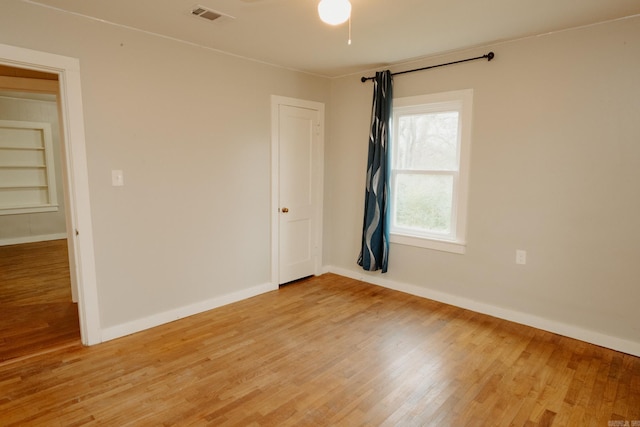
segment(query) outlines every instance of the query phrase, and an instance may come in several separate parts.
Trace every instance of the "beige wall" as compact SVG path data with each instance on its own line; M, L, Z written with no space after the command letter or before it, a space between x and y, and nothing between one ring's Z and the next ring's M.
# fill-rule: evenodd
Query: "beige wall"
M80 60L99 305L102 328L108 328L270 282L270 98L272 94L323 102L328 100L330 84L327 80L217 53L209 50L93 21L13 0L4 0L0 17L0 43L74 57ZM111 169L124 170L124 187L111 187Z
M5 215L0 215L0 244L11 244L55 238L60 238L66 234L65 209L60 144L60 136L57 105L55 101L32 100L0 95L0 120L12 120L50 123L51 125L58 210L54 212L48 212Z
M565 331L572 327L629 341L640 350L640 323L638 316L640 297L640 104L640 17L490 46L410 64L401 69L415 68L496 51L493 62L480 61L400 76L395 79L395 97L471 88L474 92L467 254L461 255L392 244L387 275L365 274L356 264L360 239L367 143L372 87L371 83L362 84L356 75L332 81L331 123L326 150L325 239L324 260L331 268L375 281L384 280L455 300L461 298L485 307L516 312L551 324L562 323ZM515 249L528 251L528 265L515 265Z

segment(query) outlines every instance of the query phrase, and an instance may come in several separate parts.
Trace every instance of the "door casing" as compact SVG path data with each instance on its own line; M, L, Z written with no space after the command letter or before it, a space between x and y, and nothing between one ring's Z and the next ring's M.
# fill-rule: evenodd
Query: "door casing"
M71 275L76 281L81 341L85 345L101 343L101 335L97 289L88 178L81 90L79 59L12 46L0 44L0 64L8 66L57 74L60 88L59 99L60 120L62 131L63 158L66 194L65 200L68 218L69 248L71 260L70 265L74 270Z

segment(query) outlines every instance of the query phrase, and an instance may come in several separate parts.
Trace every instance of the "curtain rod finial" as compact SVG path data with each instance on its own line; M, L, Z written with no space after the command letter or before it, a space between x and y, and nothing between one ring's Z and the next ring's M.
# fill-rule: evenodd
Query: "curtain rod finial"
M488 62L489 61L491 61L494 57L495 55L493 51L490 51L487 55Z

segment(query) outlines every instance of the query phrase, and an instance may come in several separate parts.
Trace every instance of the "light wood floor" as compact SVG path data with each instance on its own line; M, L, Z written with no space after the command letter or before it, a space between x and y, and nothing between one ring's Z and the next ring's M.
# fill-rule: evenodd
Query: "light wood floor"
M50 241L0 247L0 362L10 359L31 355L56 347L75 344L80 346L80 337L78 316L76 304L72 303L66 240Z
M91 347L69 348L27 359L6 362L0 366L0 425L100 425L329 426L544 426L609 426L609 420L640 421L640 359L585 343L349 279L329 274L290 285L269 293L133 335Z

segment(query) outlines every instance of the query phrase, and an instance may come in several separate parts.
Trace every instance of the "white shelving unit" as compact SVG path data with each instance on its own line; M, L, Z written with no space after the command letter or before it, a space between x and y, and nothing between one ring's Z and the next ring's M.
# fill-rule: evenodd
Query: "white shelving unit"
M58 210L55 180L51 128L50 123L0 120L0 215L54 211Z

